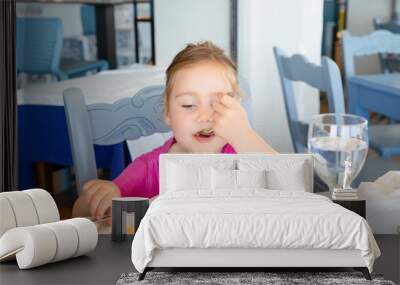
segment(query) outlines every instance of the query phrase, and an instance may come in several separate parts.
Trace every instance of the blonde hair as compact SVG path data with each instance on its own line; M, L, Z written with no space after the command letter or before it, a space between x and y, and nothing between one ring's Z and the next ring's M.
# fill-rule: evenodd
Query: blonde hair
M235 94L240 94L238 85L237 72L236 66L233 62L224 52L225 51L212 43L213 42L206 41L194 44L187 44L185 48L176 55L166 71L166 87L164 97L164 112L168 111L168 104L173 84L175 74L180 70L192 65L208 61L215 62L227 68L227 76L230 83Z

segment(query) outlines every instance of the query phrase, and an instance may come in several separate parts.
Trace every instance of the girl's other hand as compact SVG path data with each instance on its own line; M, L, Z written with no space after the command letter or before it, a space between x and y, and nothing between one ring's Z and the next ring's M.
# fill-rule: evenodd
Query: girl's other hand
M236 140L241 137L245 134L252 130L248 121L247 114L245 110L240 103L237 97L232 97L226 94L224 94L218 98L220 99L214 102L213 107L215 112L213 116L213 119L215 123L213 128L215 134L223 138L228 142L232 144Z
M105 180L90 180L84 184L83 189L83 194L88 196L88 198L90 209L90 215L96 219L103 219L105 212L111 208L112 200L113 198L121 196L119 189L113 182Z
M96 179L98 180L91 180L85 183L83 187L83 192L74 205L73 212L73 216L90 216L96 219L101 219L106 215L104 214L111 215L111 206L113 198L121 196L119 189L117 185L110 181Z

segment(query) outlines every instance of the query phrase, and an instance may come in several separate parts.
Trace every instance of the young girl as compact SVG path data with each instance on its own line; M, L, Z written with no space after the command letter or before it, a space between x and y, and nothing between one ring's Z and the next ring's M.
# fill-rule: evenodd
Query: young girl
M73 211L73 216L91 216L97 219L110 214L112 198L122 196L131 196L151 198L159 194L159 154L164 153L236 153L255 152L272 153L276 152L252 130L248 122L247 115L241 104L235 64L224 54L223 50L208 42L196 44L190 44L176 55L166 72L166 87L164 99L164 119L167 125L172 129L173 137L168 140L161 146L136 158L114 181L96 180L91 180L84 185L84 192L75 203Z

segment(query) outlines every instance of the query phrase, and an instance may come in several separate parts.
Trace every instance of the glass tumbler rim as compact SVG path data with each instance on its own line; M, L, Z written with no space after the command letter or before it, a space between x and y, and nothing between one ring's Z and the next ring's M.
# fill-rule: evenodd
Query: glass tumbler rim
M331 125L339 125L336 123L326 123L321 121L317 122L316 120L319 116L320 118L329 117L334 117L338 115L342 116L343 117L351 118L359 120L359 122L357 123L352 123L346 124L350 126L355 126L359 125L360 126L364 125L367 126L368 124L368 120L360 116L351 114L342 113L336 114L338 113L324 113L322 114L317 114L313 116L312 117L312 123L315 124L330 126Z

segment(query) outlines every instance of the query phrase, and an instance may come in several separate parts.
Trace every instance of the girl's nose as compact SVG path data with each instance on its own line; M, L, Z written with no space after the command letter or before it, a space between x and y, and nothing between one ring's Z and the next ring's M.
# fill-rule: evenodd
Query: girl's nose
M210 107L204 107L199 110L199 114L198 119L199 122L208 122L212 120L212 116L214 112L212 106L208 106Z

